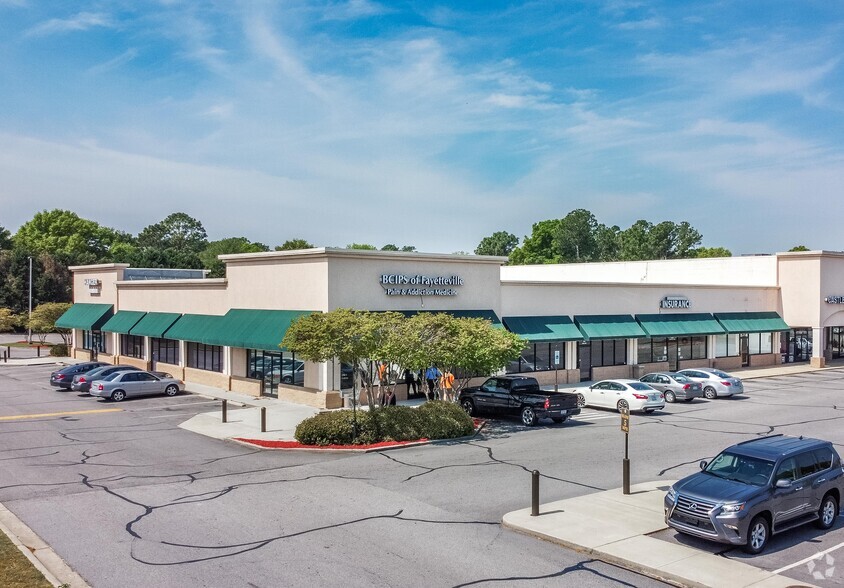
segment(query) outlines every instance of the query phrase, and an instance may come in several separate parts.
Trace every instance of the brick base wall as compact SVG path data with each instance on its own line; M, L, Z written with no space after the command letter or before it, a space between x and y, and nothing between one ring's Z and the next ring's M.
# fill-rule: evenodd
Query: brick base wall
M256 380L238 376L231 376L231 391L249 395L255 397L259 397L261 393L262 382Z
M117 356L117 364L126 365L130 365L138 368L144 370L149 370L150 366L150 362L146 361L142 359L124 356Z
M741 368L742 361L740 356L734 357L714 358L712 367L726 371L728 371Z
M169 373L175 378L182 380L185 378L184 372L184 368L180 367L180 366L163 362L156 362L154 370Z
M633 366L629 365L623 365L619 366L612 366L596 367L592 368L592 376L594 381L609 379L627 379L632 377L633 373Z
M230 390L230 377L222 373L186 367L184 370L185 381L220 388L226 390Z
M700 359L696 360L685 360L679 361L679 369L689 369L705 367L707 368L710 367L711 361L710 359Z
M750 366L754 367L779 365L781 361L781 357L779 353L773 353L769 354L750 355Z

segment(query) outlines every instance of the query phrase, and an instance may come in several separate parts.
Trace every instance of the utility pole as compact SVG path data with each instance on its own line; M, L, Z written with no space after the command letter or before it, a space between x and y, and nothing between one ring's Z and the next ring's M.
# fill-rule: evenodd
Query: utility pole
M31 345L32 341L31 337L32 333L31 327L32 303L32 257L30 256L28 257L29 263L29 284L28 307L28 329L27 342Z

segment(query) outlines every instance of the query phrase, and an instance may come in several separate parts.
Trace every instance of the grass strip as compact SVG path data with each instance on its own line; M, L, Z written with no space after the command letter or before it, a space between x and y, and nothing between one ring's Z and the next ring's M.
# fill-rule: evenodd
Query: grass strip
M4 588L52 588L52 584L48 582L41 572L37 569L31 563L11 540L0 530L0 585Z

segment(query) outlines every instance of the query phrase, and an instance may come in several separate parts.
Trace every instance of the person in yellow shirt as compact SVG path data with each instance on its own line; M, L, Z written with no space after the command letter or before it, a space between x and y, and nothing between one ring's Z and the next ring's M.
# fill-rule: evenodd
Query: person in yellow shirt
M453 389L453 385L455 378L453 374L447 369L442 375L440 379L440 387L443 392L443 400L450 402L454 401Z

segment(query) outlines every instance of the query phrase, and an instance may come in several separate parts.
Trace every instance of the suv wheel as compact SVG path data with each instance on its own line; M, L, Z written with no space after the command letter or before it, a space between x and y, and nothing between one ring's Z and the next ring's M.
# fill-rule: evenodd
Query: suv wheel
M521 412L521 419L524 425L529 427L534 426L537 422L537 418L535 412L533 408L529 406L524 406Z
M465 412L470 416L474 416L475 412L475 408L474 404L472 400L467 398L460 403Z
M717 394L716 390L712 387L711 386L707 386L704 390L704 397L710 400L713 400L717 398Z
M764 516L758 515L751 522L748 529L748 539L744 549L751 554L758 554L762 552L767 545L770 534L770 527L768 521Z
M818 527L825 530L831 528L834 524L839 512L839 506L835 496L831 494L827 494L823 499L818 513L819 517L817 523Z

